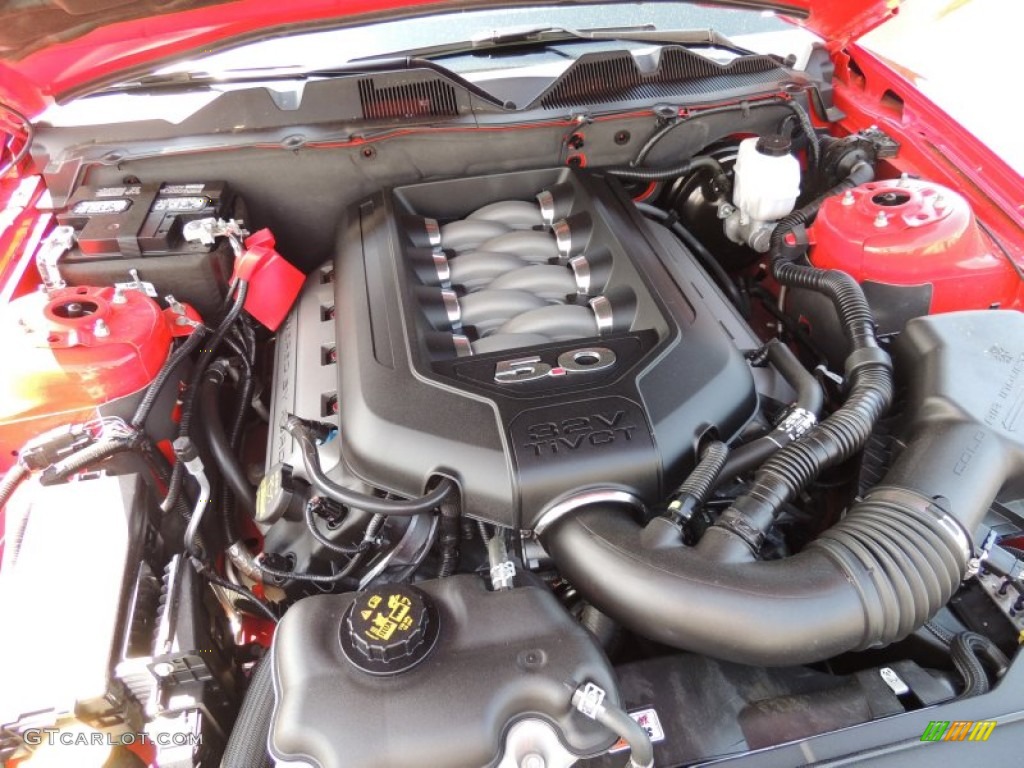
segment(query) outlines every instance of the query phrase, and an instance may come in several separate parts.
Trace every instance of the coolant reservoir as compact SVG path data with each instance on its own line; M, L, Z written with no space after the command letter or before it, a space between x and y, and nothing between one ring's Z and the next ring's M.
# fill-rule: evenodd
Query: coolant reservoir
M725 220L725 233L732 241L747 245L759 252L767 251L774 223L792 211L800 192L800 180L801 172L799 162L791 152L791 143L788 137L779 134L755 138L747 138L740 143L734 174L733 203L736 209Z

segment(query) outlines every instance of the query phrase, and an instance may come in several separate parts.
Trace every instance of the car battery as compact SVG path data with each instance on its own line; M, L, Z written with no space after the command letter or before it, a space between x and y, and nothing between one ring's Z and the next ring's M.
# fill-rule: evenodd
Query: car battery
M194 183L127 183L119 185L82 187L73 195L64 211L57 214L57 223L74 228L74 246L59 259L58 269L62 278L71 285L143 284L152 297L162 300L169 295L196 308L204 318L214 317L222 304L233 269L234 255L228 243L222 240L212 245L186 241L183 235L183 226L192 220L212 217L245 221L246 213L244 203L225 182L198 182Z

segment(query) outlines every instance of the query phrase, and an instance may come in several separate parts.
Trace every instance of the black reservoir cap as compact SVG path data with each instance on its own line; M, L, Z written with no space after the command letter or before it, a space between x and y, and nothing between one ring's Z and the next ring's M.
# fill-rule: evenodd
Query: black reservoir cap
M792 147L792 143L789 137L779 134L773 134L760 137L755 146L759 153L765 155L772 157L781 157L790 154Z
M423 661L434 648L439 634L439 614L431 598L421 590L411 585L391 584L365 591L359 594L344 616L341 629L341 645L347 659L360 670L375 675L392 675L407 671Z

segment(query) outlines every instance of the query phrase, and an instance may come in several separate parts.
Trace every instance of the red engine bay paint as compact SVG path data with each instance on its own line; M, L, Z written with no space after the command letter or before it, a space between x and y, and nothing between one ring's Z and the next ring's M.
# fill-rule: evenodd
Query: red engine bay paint
M137 290L116 291L113 287L77 287L58 290L49 295L41 291L15 299L3 311L0 322L6 330L0 340L0 358L7 361L0 376L0 451L5 457L20 449L27 439L57 425L91 419L97 408L139 391L152 381L169 354L172 338L171 320L153 300Z
M245 240L246 251L236 262L233 276L249 282L249 288L244 307L247 312L271 331L277 330L294 303L305 281L305 275L297 268L284 259L275 249L275 239L269 229L261 229Z
M895 286L932 286L930 313L1013 306L1017 298L1019 279L1010 263L981 232L967 199L956 192L934 182L905 178L864 184L840 196L832 196L824 202L810 231L813 244L811 260L816 267L844 270L859 280Z

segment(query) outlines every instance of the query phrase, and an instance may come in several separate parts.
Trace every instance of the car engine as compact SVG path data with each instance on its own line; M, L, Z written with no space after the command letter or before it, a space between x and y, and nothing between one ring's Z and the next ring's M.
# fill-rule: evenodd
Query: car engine
M441 170L424 172L431 146L415 144L420 171L386 157L390 140L357 143L345 164L324 164L302 205L316 213L300 222L276 209L287 197L211 152L209 179L155 157L98 166L82 183L66 183L53 131L54 226L30 256L41 285L6 306L0 350L19 364L2 373L0 439L9 468L0 486L5 531L0 590L25 622L0 640L5 676L46 665L55 683L1 703L0 757L25 759L39 730L84 727L118 735L122 765L518 767L685 765L744 754L983 695L1001 684L1024 632L1024 319L1020 278L957 190L900 171L899 143L876 127L843 136L808 116L823 85L795 71L777 93L778 61L745 57L745 109L716 108L711 86L679 121L659 116L641 158L627 162L652 115L547 126L556 157L473 144ZM99 627L97 640L55 662L51 639L74 621ZM546 110L590 93L578 62L541 100ZM176 734L141 751L122 734ZM35 596L60 593L68 611L57 617ZM669 62L643 82L669 88ZM380 74L375 95L406 87Z

